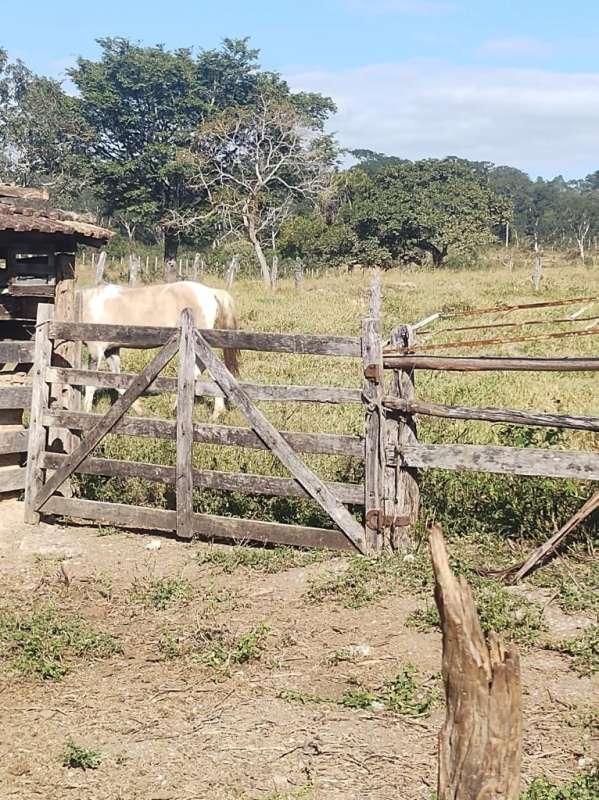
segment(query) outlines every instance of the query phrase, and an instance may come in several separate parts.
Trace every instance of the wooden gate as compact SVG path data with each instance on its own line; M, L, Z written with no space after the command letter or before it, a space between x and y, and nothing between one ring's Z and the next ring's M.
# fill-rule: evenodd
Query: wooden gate
M128 527L175 531L181 538L197 537L229 541L257 541L372 553L381 548L379 495L370 489L370 460L379 461L385 443L368 422L365 436L282 432L276 429L256 404L259 400L364 404L363 392L383 375L369 374L362 389L319 386L280 386L240 383L213 350L223 347L363 359L365 364L371 357L359 338L258 333L241 331L201 331L194 328L190 311L183 312L179 329L98 325L53 321L50 307L42 306L37 325L25 502L27 522L35 523L41 514L64 515ZM269 495L310 498L321 507L336 526L336 530L193 513L193 487ZM176 511L63 497L57 494L74 473L146 478L176 486ZM113 374L52 365L52 352L59 341L95 341L160 348L140 374ZM191 458L194 441L270 450L293 477L289 478L194 469ZM112 433L177 439L176 466L171 466L97 458L93 452L105 436ZM300 456L301 452L343 455L365 460L366 484L323 482ZM50 403L50 398L62 396L52 385L82 388L87 385L121 390L121 396L103 416ZM194 424L192 416L194 399L198 395L223 397L244 415L248 428L211 424ZM135 401L143 394L168 392L177 393L177 421L126 415ZM67 429L77 434L68 453L55 453L48 450L48 433L51 428ZM163 377L160 373L177 354L179 358L178 378ZM194 380L195 364L206 369L212 380ZM376 396L369 400L367 420L377 420ZM366 506L366 529L351 510ZM379 345L377 359L383 357Z

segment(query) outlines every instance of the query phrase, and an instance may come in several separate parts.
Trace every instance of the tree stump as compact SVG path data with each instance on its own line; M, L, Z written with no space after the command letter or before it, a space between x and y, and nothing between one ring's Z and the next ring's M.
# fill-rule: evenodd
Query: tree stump
M443 640L443 676L446 698L446 719L439 738L438 800L518 800L520 793L520 773L522 734L520 666L518 652L514 647L506 650L495 632L484 638L470 588L463 576L456 578L450 569L441 527L436 525L431 528L429 541L435 578L435 598L441 619Z

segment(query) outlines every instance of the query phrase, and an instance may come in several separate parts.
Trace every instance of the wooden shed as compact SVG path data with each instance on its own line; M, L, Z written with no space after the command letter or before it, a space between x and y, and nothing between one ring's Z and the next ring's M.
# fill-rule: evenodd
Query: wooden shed
M23 427L23 410L29 407L31 392L27 377L33 357L33 341L38 303L55 303L57 319L72 320L74 313L75 259L79 246L101 247L114 235L111 231L93 224L81 215L50 208L46 191L0 184L0 494L20 490L24 485L23 457L27 447L27 432ZM69 361L69 343L64 346L64 358Z

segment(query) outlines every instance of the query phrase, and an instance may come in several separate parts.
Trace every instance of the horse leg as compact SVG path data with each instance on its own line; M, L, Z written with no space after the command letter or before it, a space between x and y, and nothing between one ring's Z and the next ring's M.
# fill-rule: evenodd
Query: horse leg
M102 348L96 344L93 348L88 345L89 355L89 367L90 371L99 371L104 353ZM92 386L86 386L84 396L84 409L87 413L91 413L93 406L94 399L96 391L96 387Z

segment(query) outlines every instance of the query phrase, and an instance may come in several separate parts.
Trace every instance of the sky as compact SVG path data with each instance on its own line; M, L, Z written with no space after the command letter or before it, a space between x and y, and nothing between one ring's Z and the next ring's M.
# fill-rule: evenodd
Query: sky
M122 36L147 44L161 43L170 48L189 46L199 49L216 47L224 37L250 37L252 45L260 49L262 66L280 72L295 90L319 91L334 98L339 110L329 125L342 146L367 148L411 159L452 155L516 166L534 176L577 178L599 168L599 1L590 0L415 0L170 0L166 3L149 0L102 0L101 4L70 0L29 0L24 4L0 0L0 46L39 72L61 78L79 54L91 58L98 54L97 37Z

